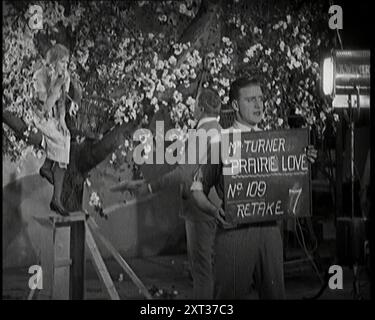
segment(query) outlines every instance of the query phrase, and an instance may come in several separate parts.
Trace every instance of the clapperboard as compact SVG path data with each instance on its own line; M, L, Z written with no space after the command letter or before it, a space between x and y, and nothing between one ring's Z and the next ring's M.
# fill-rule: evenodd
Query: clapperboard
M224 183L224 206L228 222L239 224L273 220L277 219L307 216L311 216L311 177L310 166L305 151L309 143L309 129L299 129L252 132L241 132L240 137L231 130L222 134L222 152Z

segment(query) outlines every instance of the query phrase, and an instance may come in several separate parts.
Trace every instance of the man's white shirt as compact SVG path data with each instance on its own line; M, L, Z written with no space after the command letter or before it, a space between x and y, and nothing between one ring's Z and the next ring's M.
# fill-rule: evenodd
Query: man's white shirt
M234 131L245 132L257 131L261 131L261 130L258 126L254 126L240 122L236 119L233 124L230 128L226 129L222 129L222 131L219 137L220 141L221 140L221 136L222 134L226 134ZM195 176L195 178L190 189L192 191L203 191L203 186L202 182L197 180ZM199 127L199 122L198 125Z

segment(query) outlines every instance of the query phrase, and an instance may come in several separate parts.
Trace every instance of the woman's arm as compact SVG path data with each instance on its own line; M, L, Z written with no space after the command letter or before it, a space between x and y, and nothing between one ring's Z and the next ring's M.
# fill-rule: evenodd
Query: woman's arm
M63 86L65 82L65 77L61 76L59 76L51 85L51 86L48 91L47 98L45 104L45 111L48 112L51 110L58 100L63 90ZM64 103L64 107L65 109L65 105ZM60 112L60 110L57 111ZM65 118L65 113L64 116Z
M34 89L37 97L40 102L42 102L42 106L38 108L38 104L34 108L37 113L43 115L50 112L58 99L63 85L65 81L64 77L60 77L56 78L56 80L52 82L50 86L47 86L47 71L43 68L36 70L34 77Z
M45 107L44 107L48 97L48 92L45 84L46 82L46 78L45 74L42 69L38 69L35 73L33 77L33 85L35 96L37 100L38 103L33 104L32 107L35 113L41 118L44 116L44 111Z
M66 92L63 91L60 100L58 101L58 105L57 110L58 118L60 129L61 131L62 129L63 134L66 135L69 133L69 129L67 127L65 120L66 111L65 106L66 96Z

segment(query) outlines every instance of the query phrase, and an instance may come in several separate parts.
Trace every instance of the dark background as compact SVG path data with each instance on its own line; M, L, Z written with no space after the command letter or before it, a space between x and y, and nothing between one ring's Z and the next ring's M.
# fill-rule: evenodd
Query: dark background
M343 12L343 29L339 31L342 41L343 49L370 49L371 45L371 30L373 30L375 17L371 4L374 5L374 2L366 1L343 0L339 1L332 1L333 4L342 6Z

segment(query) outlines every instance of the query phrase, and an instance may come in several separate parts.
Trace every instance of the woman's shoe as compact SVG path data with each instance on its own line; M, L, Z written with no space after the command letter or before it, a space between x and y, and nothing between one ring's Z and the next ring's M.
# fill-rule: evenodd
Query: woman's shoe
M51 171L43 168L44 167L40 168L39 172L40 176L48 180L48 182L52 184L53 186L54 182L53 175Z
M64 209L63 207L53 200L52 200L50 204L50 209L63 216L69 216L69 212Z

